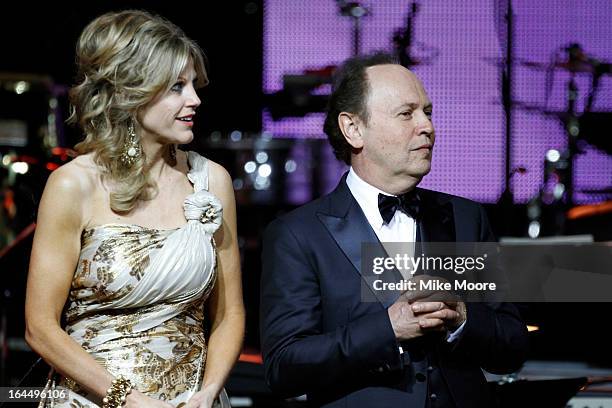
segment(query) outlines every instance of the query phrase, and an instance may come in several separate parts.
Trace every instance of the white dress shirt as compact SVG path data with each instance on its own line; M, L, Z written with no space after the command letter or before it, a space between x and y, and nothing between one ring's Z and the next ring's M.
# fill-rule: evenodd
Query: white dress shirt
M393 195L387 192L382 191L361 179L351 167L346 178L346 182L351 193L361 208L368 222L376 234L381 243L390 242L412 243L409 249L413 255L416 238L417 225L416 220L402 211L396 211L393 217L388 224L385 224L378 207L378 194ZM447 341L452 342L459 336L465 324L465 322L447 337Z
M389 223L385 225L378 206L378 194L390 195L394 195L389 193L382 191L366 182L357 175L351 167L347 176L346 181L349 189L364 213L366 218L376 234L381 243L388 242L395 242L412 243L416 242L416 220L402 211L396 211L393 217Z

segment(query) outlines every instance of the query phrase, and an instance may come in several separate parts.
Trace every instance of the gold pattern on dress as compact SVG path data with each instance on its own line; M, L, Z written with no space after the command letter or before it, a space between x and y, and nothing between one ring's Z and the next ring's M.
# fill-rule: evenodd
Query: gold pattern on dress
M91 263L89 259L82 259L76 272L73 279L72 283L73 287L78 287L84 284L83 279L90 274L90 267Z
M81 248L83 248L89 245L90 244L90 240L93 235L95 231L93 228L91 229L87 229L82 232L81 237Z
M70 408L91 408L92 406L93 405L86 404L82 404L80 401L76 399L72 399L70 403Z
M125 227L119 227L99 241L97 248L91 248L96 242L96 234L82 235L90 248L91 258L82 258L73 279L70 298L71 304L66 314L69 325L65 330L72 335L80 332L80 343L88 352L92 353L100 364L110 370L116 367L128 367L126 371L117 371L132 380L138 390L160 400L170 400L186 392L197 392L202 381L207 352L204 333L204 305L215 284L217 272L216 260L203 291L198 288L199 297L184 303L160 303L138 308L99 310L94 314L87 311L88 305L109 303L120 298L134 289L146 272L153 254L162 247L167 236L156 231L139 228L135 230ZM165 313L169 308L179 313L174 317L148 330L139 331L139 325L156 316ZM62 384L81 396L87 395L73 380L63 379ZM100 336L109 332L116 333L112 339L100 345L95 344ZM70 406L81 406L79 400L71 399ZM118 273L117 265L127 265L124 272Z
M69 300L76 306L67 311L66 316L69 321L78 316L82 317L88 305L109 302L119 299L129 293L143 276L150 261L151 254L163 247L167 235L156 230L135 226L116 224L109 225L88 230L82 234L82 240L85 246L89 250L91 258L82 258L73 279ZM123 272L118 269L118 265L127 266L129 275L134 278L119 286L115 276ZM91 249L97 243L97 247Z

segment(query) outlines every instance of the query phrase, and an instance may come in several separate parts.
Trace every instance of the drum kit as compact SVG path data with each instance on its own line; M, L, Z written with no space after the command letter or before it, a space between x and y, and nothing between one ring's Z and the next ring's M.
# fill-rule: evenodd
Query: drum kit
M519 103L514 103L519 109L545 116L558 119L563 126L568 143L564 150L549 149L545 156L543 182L538 194L528 203L529 237L538 238L543 232L554 235L567 233L567 225L568 215L583 206L575 206L575 160L578 155L585 153L585 146L592 146L609 155L612 155L612 138L609 130L612 125L612 111L593 111L601 77L612 74L612 63L600 60L588 55L577 42L562 48L564 57L554 59L550 64L528 61L519 61L521 66L546 72L546 101L549 99L554 71L561 70L569 74L566 86L566 109L561 111L552 111L546 108ZM591 85L586 97L583 111L578 113L577 106L579 95L576 79L578 75L589 75ZM597 189L586 189L578 191L583 194L591 194L607 197L609 202L612 192L612 185ZM549 209L550 223L544 229L543 214Z
M329 65L316 69L307 69L298 74L283 74L283 88L276 92L264 95L264 104L272 119L277 120L287 117L303 117L310 113L324 112L329 98L328 92L323 92L323 87L333 83L333 75L338 66L334 65ZM402 66L411 67L430 64L439 54L439 50L414 41L414 26L420 7L418 1L411 1L405 16L404 26L395 30L391 40L393 53ZM338 15L349 19L352 27L351 38L351 48L353 57L359 55L361 51L363 19L371 14L371 8L358 1L336 0ZM419 56L412 55L416 48L419 52Z
M551 111L546 108L517 103L518 107L525 110L542 114L548 117L557 117L564 123L570 139L574 141L582 140L608 154L612 154L612 140L605 132L605 127L611 124L612 112L602 111L593 111L593 107L600 84L601 76L612 75L612 63L606 62L587 55L578 43L573 43L563 48L567 54L567 57L548 64L530 61L519 61L521 66L546 72L546 99L549 100L553 73L557 70L567 71L570 75L567 85L567 109L563 111ZM588 93L582 114L576 113L576 102L578 98L578 89L576 83L576 75L589 75L591 80L591 86Z
M552 62L548 63L514 59L512 55L513 27L512 3L500 2L500 12L506 19L505 32L500 40L505 46L504 64L500 64L503 85L502 96L505 114L505 133L506 155L504 160L505 188L499 203L507 219L511 219L515 202L512 192L511 181L513 174L527 172L523 167L511 168L513 160L510 156L512 149L512 111L517 109L560 120L567 138L567 147L561 151L551 148L546 155L542 187L528 205L528 235L533 238L544 235L566 234L567 211L575 207L575 178L574 165L576 157L584 152L584 146L592 146L607 154L612 154L612 140L609 129L612 124L612 112L593 110L601 82L601 78L612 74L612 63L598 59L590 55L576 42L559 48ZM264 96L266 108L274 120L286 117L302 117L311 112L323 112L328 96L320 88L331 83L335 66L327 66L317 70L312 69L299 74L284 75L283 90ZM513 100L511 93L513 68L520 67L545 72L546 103L542 106L533 106ZM409 67L431 63L437 54L430 51L429 56L416 58L411 54L415 44L413 30L420 8L418 2L411 2L405 21L405 27L396 31L392 39L393 51L403 65ZM350 18L353 23L352 47L354 56L360 52L360 20L370 14L370 10L359 2L338 0L339 15ZM565 110L556 111L547 109L555 73L560 71L570 74L566 86ZM584 107L579 110L577 104L579 97L577 76L590 76L590 88L585 98ZM579 190L580 194L600 198L611 198L612 185L601 188ZM524 233L513 228L507 228L509 233Z

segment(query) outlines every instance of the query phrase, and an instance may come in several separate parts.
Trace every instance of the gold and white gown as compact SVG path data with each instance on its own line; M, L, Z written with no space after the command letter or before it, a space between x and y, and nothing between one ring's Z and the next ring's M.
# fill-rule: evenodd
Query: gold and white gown
M208 191L208 160L194 152L187 152L190 169L188 177L195 191L184 200L185 225L173 230L154 229L128 224L106 224L92 227L83 232L81 240L81 252L70 290L68 306L65 313L67 333L113 375L122 375L129 379L137 390L151 397L166 401L177 407L182 406L201 387L207 353L204 305L216 281L216 253L212 236L222 223L222 206L220 201ZM60 377L55 390L68 389L68 401L46 400L40 405L62 407L98 407L102 402L93 395L89 395L71 379ZM229 407L228 395L223 391L215 406Z

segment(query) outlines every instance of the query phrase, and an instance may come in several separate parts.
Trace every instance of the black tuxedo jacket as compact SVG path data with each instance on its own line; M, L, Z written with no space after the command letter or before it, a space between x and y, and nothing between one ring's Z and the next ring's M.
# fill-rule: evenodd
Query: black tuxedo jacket
M267 383L272 390L286 397L307 394L313 406L338 407L425 407L428 390L419 368L418 351L424 351L427 366L434 361L446 383L452 399L458 408L492 407L493 403L481 367L492 373L509 373L517 370L524 363L528 342L525 326L513 304L467 303L467 321L459 338L451 344L439 336L426 336L407 342L410 352L401 357L386 309L392 301L364 302L360 296L364 280L361 274L361 243L379 241L345 182L346 175L333 192L275 220L266 230L263 240L263 267L261 287L261 342ZM416 235L422 241L489 241L493 239L483 208L470 200L419 188L424 210Z

